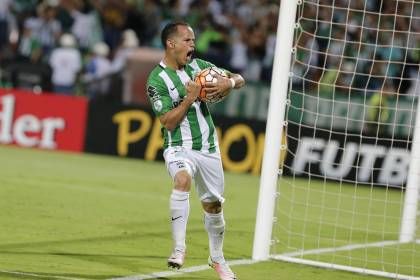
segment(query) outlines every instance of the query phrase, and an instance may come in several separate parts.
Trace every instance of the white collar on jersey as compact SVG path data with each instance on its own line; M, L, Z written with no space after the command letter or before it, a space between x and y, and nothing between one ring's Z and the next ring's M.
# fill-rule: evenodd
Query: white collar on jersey
M166 67L167 69L167 66L162 59L159 64L161 67L165 69ZM173 70L179 72L184 72L185 71L185 67L181 68L183 69L177 70Z

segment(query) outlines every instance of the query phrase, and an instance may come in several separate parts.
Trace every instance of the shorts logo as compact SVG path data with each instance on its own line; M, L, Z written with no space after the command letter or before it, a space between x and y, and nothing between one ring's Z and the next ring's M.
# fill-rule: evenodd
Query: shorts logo
M178 161L174 161L169 164L174 165L176 165L176 168L181 169L186 168L186 166L185 162L184 162L180 160L176 160Z
M181 161L176 161L175 163L179 169L184 168L186 167L185 163Z

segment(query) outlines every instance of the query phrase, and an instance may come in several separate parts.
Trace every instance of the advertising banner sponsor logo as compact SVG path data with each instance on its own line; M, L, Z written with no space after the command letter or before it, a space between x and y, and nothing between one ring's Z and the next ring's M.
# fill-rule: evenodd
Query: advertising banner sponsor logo
M86 144L85 148L86 152L141 158L149 160L163 160L162 151L163 141L161 131L161 126L159 121L148 107L120 105L115 105L99 102L91 102L89 108L89 115ZM264 141L265 122L252 121L234 118L218 117L214 119L217 129L223 162L226 170L237 172L251 172L255 174L259 174L261 166Z
M286 160L285 174L323 179L338 180L344 182L352 182L356 181L362 184L371 184L395 187L402 187L406 182L410 158L410 142L406 139L379 139L372 137L350 134L338 131L334 132L325 130L315 130L309 127L299 127L289 123L288 130L288 144L289 154Z
M60 96L49 94L37 95L29 92L14 90L9 90L0 89L0 144L13 144L25 147L34 147L46 149L74 151L80 152L83 151L85 131L85 127L87 116L87 99L79 97Z
M372 184L400 187L405 184L407 176L410 144L407 139L385 139L379 140L374 137L369 137L337 131L315 130L311 127L297 126L289 122L287 135L287 143L288 153L282 152L282 158L286 157L284 171L286 175L293 175L301 177L309 176L313 178L339 180L344 182L357 180L360 184ZM163 160L162 153L163 142L160 123L148 107L118 105L96 102L91 102L89 110L89 118L85 151L89 152L155 160ZM225 170L235 172L248 172L256 175L260 174L265 138L265 122L216 116L214 120L217 128L221 153ZM280 168L282 159L278 159Z

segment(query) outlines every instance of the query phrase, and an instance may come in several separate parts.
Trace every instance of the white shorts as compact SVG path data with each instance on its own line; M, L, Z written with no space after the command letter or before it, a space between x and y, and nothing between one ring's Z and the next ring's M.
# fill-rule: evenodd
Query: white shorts
M224 202L223 194L224 190L224 176L221 158L219 151L211 154L181 147L170 147L165 150L163 154L168 171L173 180L178 171L185 170L191 175L195 182L195 187L201 201L206 202L213 202L217 201Z

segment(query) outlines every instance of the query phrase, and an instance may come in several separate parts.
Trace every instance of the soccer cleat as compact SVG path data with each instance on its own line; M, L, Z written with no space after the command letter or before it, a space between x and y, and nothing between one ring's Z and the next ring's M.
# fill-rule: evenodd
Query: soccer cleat
M232 271L226 262L222 263L220 263L214 262L209 256L208 262L209 266L211 266L216 272L221 280L238 280L238 279Z
M184 263L185 257L185 252L175 250L170 256L168 259L168 267L174 268L176 269L180 269Z

